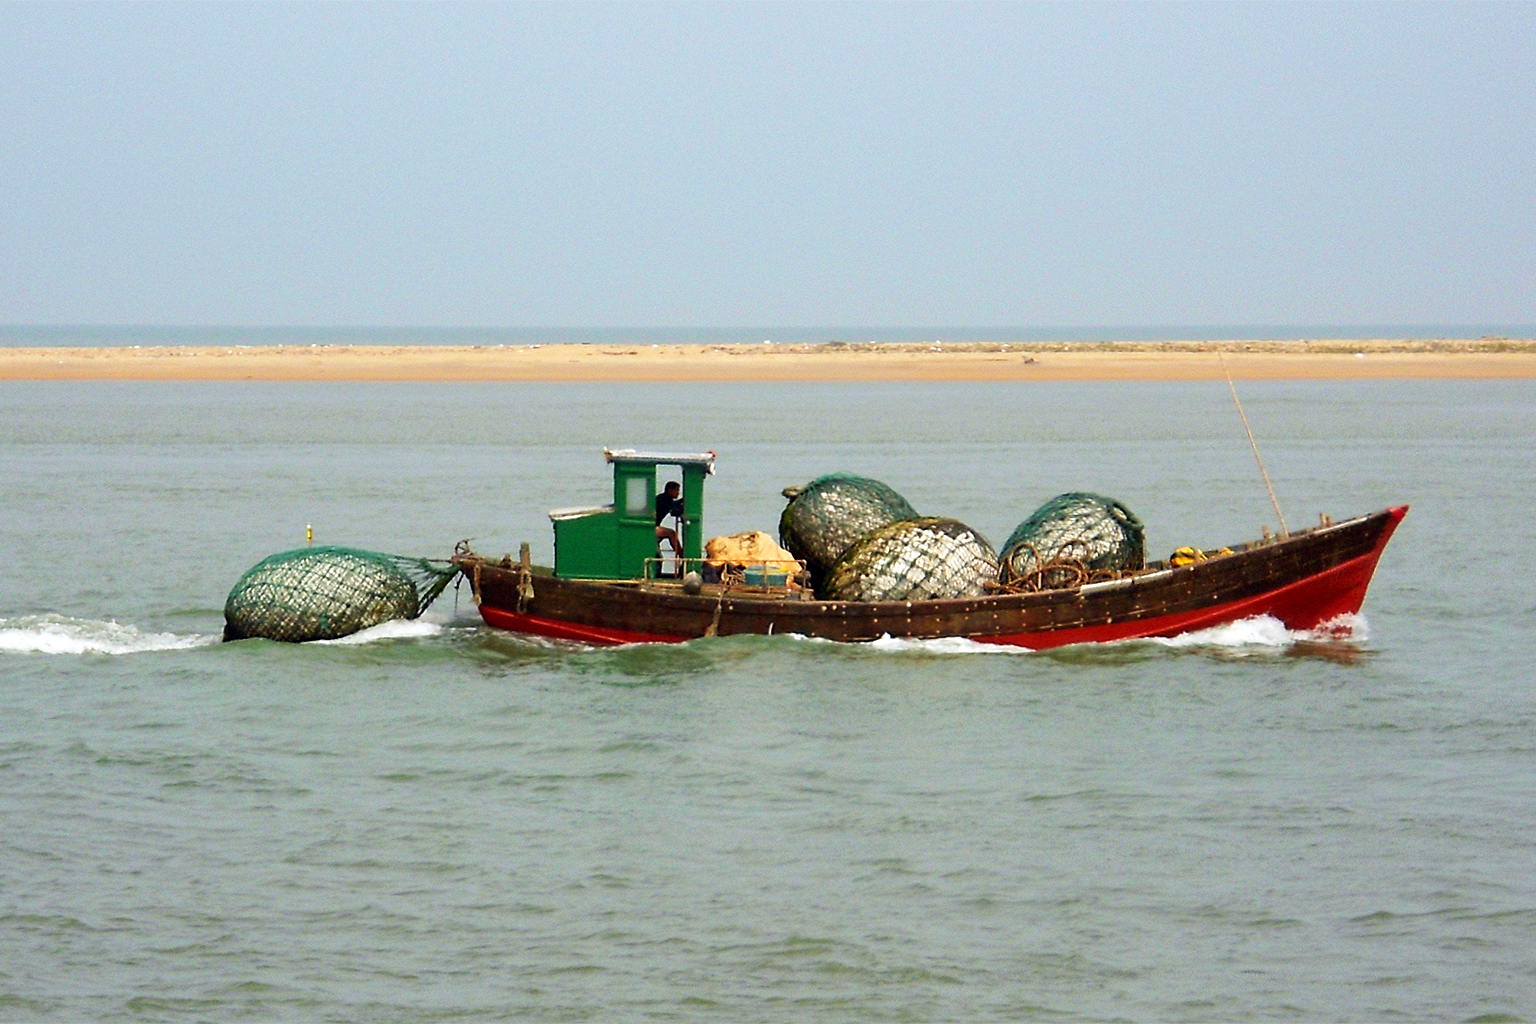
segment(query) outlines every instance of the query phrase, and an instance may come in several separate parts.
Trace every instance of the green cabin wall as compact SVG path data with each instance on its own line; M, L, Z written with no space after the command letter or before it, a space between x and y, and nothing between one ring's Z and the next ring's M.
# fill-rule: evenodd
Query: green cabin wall
M618 554L619 520L615 510L603 510L579 517L563 518L554 521L555 547L555 574L563 578L592 579L614 579L623 578L619 572Z
M637 578L643 575L645 559L655 557L656 548L655 523L656 466L647 464L615 462L614 467L614 497L618 518L617 553L617 578ZM632 480L637 493L633 497L644 497L636 506L629 503Z
M658 465L673 466L675 462L613 461L613 507L584 515L555 519L555 575L564 578L597 579L635 579L644 575L646 560L657 557L658 549L655 522ZM703 491L705 467L699 464L682 464L683 536L684 558L700 559L703 553ZM632 486L644 502L630 503Z
M683 465L683 476L684 531L682 539L685 559L700 559L703 555L703 501L702 496L705 471L703 465Z

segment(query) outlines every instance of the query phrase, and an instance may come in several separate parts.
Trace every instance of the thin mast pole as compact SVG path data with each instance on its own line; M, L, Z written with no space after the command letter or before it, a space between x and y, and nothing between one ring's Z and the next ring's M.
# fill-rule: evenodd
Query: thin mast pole
M1279 519L1282 537L1289 537L1289 532L1275 493L1261 457L1253 432L1237 394L1231 374L1227 367L1222 351L1218 348L1217 353L1235 405L1242 421L1260 472L1272 503Z

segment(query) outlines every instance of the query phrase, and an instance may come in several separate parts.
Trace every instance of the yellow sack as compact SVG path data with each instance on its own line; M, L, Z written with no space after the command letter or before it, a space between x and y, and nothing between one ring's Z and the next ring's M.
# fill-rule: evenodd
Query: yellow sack
M762 531L750 531L734 535L710 538L705 545L705 556L711 565L718 568L728 563L756 568L763 567L768 571L794 573L800 568L793 555L776 543L770 535Z

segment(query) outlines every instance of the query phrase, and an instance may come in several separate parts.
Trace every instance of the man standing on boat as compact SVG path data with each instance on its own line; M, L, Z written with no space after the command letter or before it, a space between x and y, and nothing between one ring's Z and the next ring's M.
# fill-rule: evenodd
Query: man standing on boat
M656 496L656 525L655 530L658 541L658 549L663 539L669 542L673 550L675 559L681 559L682 552L678 535L675 529L662 525L664 519L671 516L681 520L683 516L683 503L680 497L680 483L670 480L664 487L663 491Z

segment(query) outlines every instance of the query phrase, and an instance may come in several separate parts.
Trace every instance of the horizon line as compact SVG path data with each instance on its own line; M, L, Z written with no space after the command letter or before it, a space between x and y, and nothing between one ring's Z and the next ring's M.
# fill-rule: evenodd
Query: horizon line
M1536 322L1502 321L1412 321L1291 321L1120 323L986 324L954 323L859 324L795 323L634 325L566 324L511 325L507 324L386 324L352 323L320 324L282 323L244 324L240 323L60 322L0 322L0 331L198 331L203 330L320 332L325 331L536 332L620 332L653 333L697 331L706 332L781 331L869 331L885 333L899 331L976 331L980 332L1127 331L1139 333L1164 330L1203 331L1238 329L1283 331L1327 329L1536 329Z

